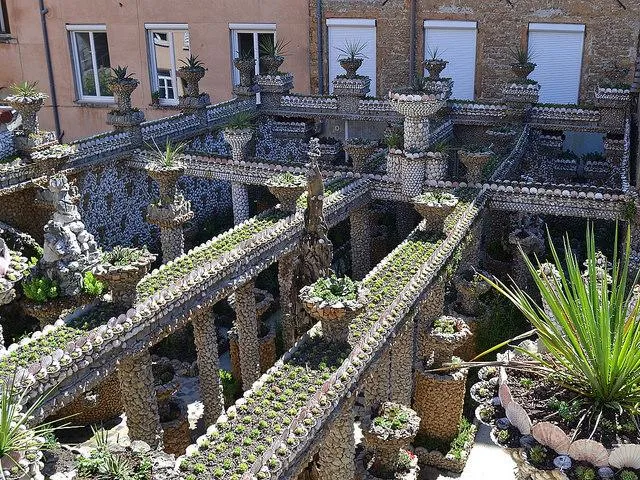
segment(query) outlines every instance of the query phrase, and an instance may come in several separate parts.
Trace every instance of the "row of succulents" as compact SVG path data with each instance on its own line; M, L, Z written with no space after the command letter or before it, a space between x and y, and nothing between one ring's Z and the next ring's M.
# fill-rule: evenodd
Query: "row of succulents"
M190 479L213 478L240 479L242 475L250 471L260 478L275 478L297 454L298 449L309 443L324 419L336 406L342 393L358 380L367 361L403 317L400 312L389 308L401 291L405 291L408 285L424 282L423 277L415 278L420 267L434 262L433 270L441 269L446 259L445 255L432 255L438 246L421 232L415 232L367 276L361 284L370 291L370 301L365 312L356 318L351 325L351 343L355 346L347 360L344 344L328 341L317 332L305 337L271 369L231 408L207 432L180 462L180 468ZM450 236L449 247L453 249L461 239L478 210L460 202L460 208L466 210L459 215L461 233ZM330 281L339 291L333 295L341 301L358 295L359 285L343 279L342 282ZM263 434L272 425L273 436ZM416 296L420 289L411 288Z

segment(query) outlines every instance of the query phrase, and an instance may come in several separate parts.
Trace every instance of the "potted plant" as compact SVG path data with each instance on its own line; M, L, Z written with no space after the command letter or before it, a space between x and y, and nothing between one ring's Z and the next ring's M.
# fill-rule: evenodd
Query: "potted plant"
M355 172L363 172L365 169L365 163L378 147L377 141L363 138L353 137L346 140L345 146L344 148L352 162L353 168Z
M368 58L364 53L367 46L367 42L347 40L343 47L337 47L338 52L340 52L338 59L340 65L346 72L346 78L351 79L357 78L357 71L361 66L364 60Z
M128 67L115 66L112 70L112 75L109 80L109 87L115 96L118 107L116 108L120 114L125 114L130 112L133 110L131 104L131 94L139 86L139 81L133 77L133 73L128 73Z
M286 172L270 178L266 183L269 190L279 201L282 208L288 212L295 212L298 198L303 194L307 187L306 177L303 175L296 175Z
M330 277L322 278L311 285L302 288L299 296L306 311L315 319L322 322L323 335L331 341L337 343L345 343L348 339L350 322L363 309L367 302L368 291L357 282L347 277L339 278L332 274Z
M156 90L151 93L151 105L154 107L158 107L160 104L160 99L161 95L159 90Z
M255 114L250 111L241 111L233 116L226 124L223 133L225 141L231 146L233 158L240 161L244 156L244 150L246 146L252 138L254 133L254 126Z
M450 96L453 83L451 79L433 79L417 75L412 83L411 87L392 90L389 93L389 100L393 108L399 113L412 120L408 126L405 122L405 144L408 137L408 131L413 133L413 136L420 134L421 130L418 125L423 122L424 118L430 117L439 111L445 105L447 100Z
M188 60L181 59L182 66L177 71L177 76L186 82L186 90L185 95L189 97L199 97L200 94L199 89L199 81L204 77L206 70L202 61L200 61L197 55L195 56L191 54L187 59Z
M44 101L48 96L37 89L37 82L25 82L16 84L12 84L9 88L10 93L6 100L12 108L14 108L20 115L22 119L22 125L21 129L24 136L37 132L37 113L42 108Z
M363 418L362 429L367 448L372 450L374 455L369 471L378 478L394 478L401 469L402 452L406 450L413 441L418 431L420 420L415 411L401 404L390 402L385 402L378 409L374 409L371 413Z
M234 66L239 70L240 74L240 86L247 88L252 86L255 73L255 65L256 61L253 56L253 52L246 51L244 52L238 52L238 56L234 60Z
M435 367L451 362L452 354L455 350L467 340L471 333L466 323L461 318L445 315L435 319L429 329L425 341L425 351L432 356L432 365Z
M412 200L415 210L423 217L423 224L420 226L423 231L440 233L444 228L444 223L447 216L452 213L458 203L458 198L451 193L443 192L427 192L414 197Z
M467 170L467 181L471 183L480 182L483 176L483 169L488 162L490 161L494 154L488 147L480 146L468 146L458 151L458 155L460 160L465 166Z
M154 147L151 151L150 160L146 165L146 169L150 176L157 182L160 192L160 204L165 205L172 204L177 194L177 183L179 178L184 174L183 153L185 147L184 143L173 144L168 138L163 149L154 143Z
M287 47L289 46L290 42L282 38L276 40L271 36L266 36L259 42L260 58L260 63L265 68L267 76L268 75L274 76L278 74L279 69L287 55Z
M429 73L429 80L439 80L441 72L444 70L449 62L441 58L441 52L437 47L433 49L427 48L427 59L423 63L424 67L426 68Z
M521 82L526 81L527 77L534 71L536 64L532 62L533 55L532 52L525 48L519 46L510 50L510 53L513 61L510 66L517 79Z

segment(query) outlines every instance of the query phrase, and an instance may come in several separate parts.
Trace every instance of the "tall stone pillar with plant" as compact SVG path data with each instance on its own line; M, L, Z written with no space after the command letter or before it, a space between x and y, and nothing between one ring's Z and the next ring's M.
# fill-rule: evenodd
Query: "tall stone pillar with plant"
M203 63L198 58L198 56L190 55L187 60L180 60L184 64L177 70L176 75L186 82L185 95L179 97L179 105L183 113L188 114L194 113L197 114L203 127L207 125L206 107L211 104L209 95L206 93L201 93L199 89L199 83L205 75L207 69L205 68Z
M23 82L18 84L14 84L9 87L10 93L6 101L11 107L17 111L21 118L22 123L18 130L14 133L14 146L19 153L28 154L32 152L38 143L34 137L38 130L37 115L43 105L45 100L48 96L37 89L37 82Z
M365 98L370 89L370 85L371 81L369 77L357 75L357 71L367 57L364 53L368 43L359 41L351 41L347 40L343 46L336 49L341 53L338 60L341 66L345 71L346 75L340 75L333 79L333 95L338 96L338 108L341 112L348 113L357 113L360 99Z
M280 107L280 102L283 95L288 95L293 86L293 76L289 73L284 73L279 70L287 55L287 48L290 43L289 41L280 37L275 41L271 36L266 36L259 42L260 58L260 62L262 69L267 73L255 76L255 81L259 89L261 96L261 104L262 108L269 109Z
M127 424L130 440L142 440L147 443L153 448L162 447L162 431L158 409L152 367L152 361L149 351L145 350L139 354L121 359L118 368L118 375L123 403L127 417Z
M117 105L116 109L111 110L107 116L107 124L112 125L115 131L127 132L130 138L132 148L142 147L143 143L141 124L145 118L143 112L136 108L132 107L131 98L132 93L139 86L139 81L130 74L127 67L118 66L112 69L112 75L109 81L109 87L114 95Z
M147 222L160 226L160 230L163 264L180 256L184 253L184 236L183 225L193 218L194 214L192 210L190 201L186 200L178 188L178 180L184 173L184 166L182 162L182 152L184 148L184 144L174 145L168 140L163 150L157 147L151 155L150 161L146 167L148 173L158 184L160 194L158 199L147 208Z
M327 434L319 451L318 466L318 480L354 479L355 473L355 450L354 429L353 396L343 404L340 412L327 429Z
M351 251L352 277L357 280L362 280L371 269L371 217L368 206L364 206L351 212L349 217L351 237L350 239Z
M254 382L260 377L260 360L256 301L254 292L255 282L250 280L235 291L236 328L238 335L239 348L243 390L249 390Z
M533 104L538 103L540 89L540 85L535 81L527 77L534 71L536 64L532 62L533 56L526 47L519 46L511 49L512 64L510 64L514 77L511 81L507 82L503 89L503 100L509 108L508 114L512 121L519 122L526 120L530 109Z
M206 425L212 425L222 412L224 404L219 373L219 360L217 344L217 338L214 314L209 306L202 306L192 313L191 319L193 327L197 354L199 377L199 388L204 407L204 420Z

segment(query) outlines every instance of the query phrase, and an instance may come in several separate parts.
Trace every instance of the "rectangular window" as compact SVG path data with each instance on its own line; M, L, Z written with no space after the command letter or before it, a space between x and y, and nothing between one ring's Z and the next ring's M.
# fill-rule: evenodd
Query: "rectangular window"
M148 34L150 74L152 89L159 93L159 100L161 105L177 105L179 96L184 95L183 84L182 80L177 77L177 72L183 61L187 60L190 54L190 42L188 26L181 24L177 25L159 24L145 24Z
M578 103L583 55L585 29L585 25L573 24L530 23L528 47L533 62L537 65L530 77L540 83L540 103L571 104Z
M437 56L449 62L442 74L442 78L452 78L454 82L452 93L452 98L464 100L473 100L475 95L476 50L477 38L477 22L471 21L456 21L427 20L424 22L425 38L424 59L428 58L437 50Z
M331 94L333 90L333 80L339 75L346 74L339 63L339 57L343 55L339 50L345 48L347 42L352 43L358 43L365 46L362 52L363 60L362 66L358 70L358 75L369 77L371 82L370 87L370 94L375 96L377 91L376 52L376 21L372 19L343 19L335 18L326 20L328 31L328 40L329 90Z
M230 24L229 26L231 33L231 60L233 65L233 60L239 56L244 56L259 59L261 55L260 50L260 43L270 40L275 42L276 34L276 24ZM232 79L234 86L240 83L240 74L238 69L233 66L232 70ZM255 74L259 76L262 72L260 61L256 61Z
M110 102L114 101L108 82L111 75L111 66L107 39L106 26L102 25L67 25L67 29L70 33L72 55L78 100L85 101Z
M6 0L0 0L0 34L6 34L10 33L8 21L8 17L6 5Z

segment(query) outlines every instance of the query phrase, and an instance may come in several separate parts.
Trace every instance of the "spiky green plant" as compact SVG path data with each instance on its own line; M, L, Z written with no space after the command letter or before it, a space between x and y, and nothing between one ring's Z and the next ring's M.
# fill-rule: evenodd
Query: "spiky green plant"
M540 261L534 263L521 251L523 257L543 301L547 303L552 315L547 315L544 308L516 284L510 287L498 280L485 279L518 308L529 321L550 355L543 356L520 349L521 353L530 359L520 367L542 375L583 397L588 404L583 417L588 415L597 420L605 408L635 412L640 402L640 317L640 302L635 301L629 282L630 230L627 231L624 251L620 254L618 250L618 233L616 228L610 282L602 282L602 267L598 265L601 255L596 252L593 226L588 226L586 235L587 259L584 274L576 255L572 252L569 236L564 237L565 256L562 260L550 238L549 242L553 261L559 273L558 277L539 275Z
M204 63L200 60L199 59L198 55L195 55L195 57L192 53L186 60L181 58L180 62L185 66L183 67L194 69L198 68L199 69L204 69Z
M14 98L25 101L36 99L42 99L48 96L37 89L38 81L31 82L23 81L25 82L11 84L9 88L10 94Z
M514 62L515 63L523 65L532 64L533 57L533 53L529 49L518 46L510 49L510 54Z
M339 47L335 48L340 52L339 60L348 60L365 59L369 58L363 54L367 46L367 42L361 41L355 41L347 40L343 47Z
M230 118L225 125L225 128L231 130L240 130L252 127L255 119L255 114L250 111L240 111Z
M442 54L445 50L441 50L437 47L432 48L428 47L430 48L427 48L427 60L430 61L442 61Z
M172 168L177 165L186 145L185 143L180 143L174 144L168 139L167 139L163 150L153 140L153 146L151 156L152 161L157 165L163 168Z
M274 57L285 56L287 55L287 49L290 44L290 41L286 40L282 37L274 41L273 36L265 36L259 43L259 49L261 54L265 56L270 56Z
M132 73L128 73L128 68L127 66L121 67L123 66L117 66L113 68L112 69L112 78L118 81L129 80L133 80L134 78L133 79L134 74Z

